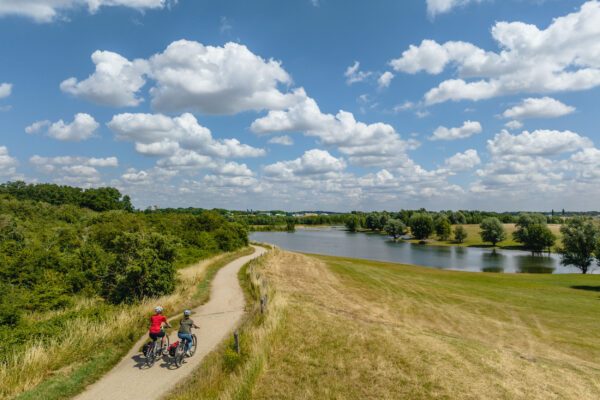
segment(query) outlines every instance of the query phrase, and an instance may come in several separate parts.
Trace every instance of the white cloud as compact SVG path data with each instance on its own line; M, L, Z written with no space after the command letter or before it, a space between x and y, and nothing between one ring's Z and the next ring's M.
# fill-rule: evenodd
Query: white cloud
M88 139L92 137L99 126L93 117L88 114L82 113L76 114L72 123L67 124L62 120L52 124L48 129L48 136L49 136L58 140L71 141L80 141Z
M188 110L214 114L233 114L248 110L279 109L289 106L297 102L297 96L293 93L283 93L278 88L279 84L288 85L292 83L291 78L278 61L272 59L265 60L251 52L246 46L230 42L221 47L206 46L194 41L180 40L170 44L165 51L150 58L151 77L156 81L156 86L151 88L152 104L155 109L162 111L175 111Z
M468 120L470 121L465 121L461 127L448 128L443 126L439 126L434 132L432 136L428 139L433 141L442 140L448 141L468 138L474 135L482 132L482 127L480 123L476 121L472 121Z
M0 83L0 99L6 98L10 96L12 92L12 84L6 83Z
M253 122L251 128L256 133L263 134L279 132L291 132L298 131L310 136L318 137L323 145L337 148L342 154L347 156L351 163L364 166L380 166L400 164L404 162L406 157L405 152L409 149L414 148L419 144L411 140L405 142L391 125L382 123L366 124L355 120L354 114L344 111L340 111L335 115L322 113L315 100L309 97L305 97L304 101L284 111L271 111L264 117L258 119Z
M222 158L233 158L258 157L266 154L264 150L240 143L237 139L214 139L209 129L199 124L196 118L191 114L185 113L178 117L173 118L160 114L136 114L127 113L114 116L108 124L109 128L114 131L118 139L135 142L136 150L143 154L162 156L175 156L180 159L177 163L194 158L208 163L211 157Z
M451 157L445 160L445 164L447 168L454 172L460 172L469 170L480 164L481 162L480 158L476 150L472 149L469 149L462 153L458 153Z
M345 71L344 75L346 79L346 83L349 85L356 83L361 82L367 79L372 73L368 71L360 71L360 63L356 60L351 66L347 67L346 71Z
M74 165L80 165L94 167L118 167L119 163L117 157L95 158L91 157L68 156L46 157L35 155L30 158L29 162L36 166L53 165L65 166Z
M291 161L281 161L264 167L264 171L265 175L271 178L276 178L280 179L291 180L295 177L309 175L323 175L331 173L337 173L341 172L345 169L346 165L343 159L334 158L328 151L317 149L312 149L304 153L301 157Z
M465 6L471 3L476 2L480 2L483 0L426 0L428 14L432 17L434 17L439 14L442 14L450 12L453 9L460 6Z
M102 184L102 175L98 168L114 168L119 166L117 157L96 158L73 156L43 157L44 156L34 155L28 160L35 168L35 169L45 174L51 175L55 183L72 185L84 187L97 186Z
M278 136L271 138L268 142L272 144L277 144L286 146L290 146L294 144L293 140L290 136L286 135L282 135L284 136Z
M7 146L0 146L0 176L6 177L12 175L16 173L16 167L18 163L16 158L10 156Z
M143 100L137 96L139 91L145 84L144 75L147 71L147 63L143 60L130 61L116 53L108 51L94 51L91 58L96 67L95 72L82 82L73 77L64 81L59 85L62 91L98 104L116 107L138 106Z
M385 71L387 72L382 73L378 79L378 84L379 88L385 88L389 87L394 77L394 74L389 71Z
M531 118L555 118L570 114L575 111L575 108L567 105L557 100L550 97L545 97L541 98L527 98L517 105L504 111L503 116L504 117L509 119L520 120Z
M519 121L515 120L511 120L513 121L509 121L504 125L507 129L512 130L517 130L522 128L523 127L523 123Z
M600 2L594 0L585 2L578 11L556 19L545 29L540 29L534 25L521 22L497 22L490 32L501 50L497 53L484 50L467 42L451 41L442 44L426 39L418 46L410 46L401 57L390 62L395 70L410 73L425 71L431 74L439 74L450 65L456 68L458 78L446 80L425 94L425 102L429 105L452 100L479 100L511 94L524 93L546 93L568 91L586 90L600 85L600 43L597 39L600 34Z
M513 135L506 131L503 131L495 135L495 137L487 142L488 149L492 155L496 156L501 155L529 156L548 156L571 152L588 147L593 147L591 140L576 133L569 131L537 130L533 132L525 131L517 135Z
M43 120L41 121L37 121L26 127L25 130L26 133L31 134L37 133L41 131L51 125L51 121L47 120Z
M38 22L51 22L62 17L63 13L69 10L86 7L90 13L96 13L100 7L115 6L120 6L127 7L139 10L163 8L168 5L177 2L168 0L2 0L0 3L0 16L13 15L28 17Z

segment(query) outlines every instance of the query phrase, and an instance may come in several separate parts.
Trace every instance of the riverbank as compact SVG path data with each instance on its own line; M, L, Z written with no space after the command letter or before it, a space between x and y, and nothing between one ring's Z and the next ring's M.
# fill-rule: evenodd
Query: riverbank
M600 276L464 273L337 257L309 256L276 250L255 266L270 288L268 312L245 328L242 344L242 356L233 363L228 345L212 356L216 363L201 368L194 382L188 382L174 398L237 398L260 399L289 398L395 398L428 399L434 398L541 399L555 398L584 400L600 398L600 336L588 334L600 330L598 292L600 288Z

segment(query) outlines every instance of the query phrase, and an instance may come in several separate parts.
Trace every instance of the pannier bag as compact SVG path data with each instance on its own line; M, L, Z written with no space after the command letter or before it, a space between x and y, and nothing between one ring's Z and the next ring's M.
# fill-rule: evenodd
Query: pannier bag
M175 356L175 353L177 348L179 344L179 341L176 341L169 346L168 351L170 356L173 357Z

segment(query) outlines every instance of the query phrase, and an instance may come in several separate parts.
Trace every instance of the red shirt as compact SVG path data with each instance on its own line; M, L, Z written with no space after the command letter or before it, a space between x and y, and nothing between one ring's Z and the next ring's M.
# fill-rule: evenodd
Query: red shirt
M150 317L150 323L151 323L149 331L151 333L161 333L162 323L167 323L167 319L165 316L156 314Z

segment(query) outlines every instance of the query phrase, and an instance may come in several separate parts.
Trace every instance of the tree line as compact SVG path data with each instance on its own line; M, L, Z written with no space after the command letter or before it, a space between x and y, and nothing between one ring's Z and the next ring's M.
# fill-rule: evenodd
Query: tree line
M23 312L39 312L69 308L77 297L100 298L108 304L133 303L145 298L169 294L175 289L177 268L219 252L235 250L248 244L247 230L243 225L229 221L218 212L204 211L196 215L181 213L164 213L150 214L119 209L99 212L67 202L60 205L54 205L44 201L24 199L6 193L0 195L0 305L0 326L18 326ZM112 198L124 199L116 189L111 189ZM72 191L59 187L66 193Z
M122 196L117 189L109 187L83 189L75 187L44 183L40 184L28 184L22 181L16 181L0 184L0 194L6 194L20 200L28 200L39 201L54 205L63 205L68 204L88 208L95 211L102 211L117 210L134 211L129 195Z

